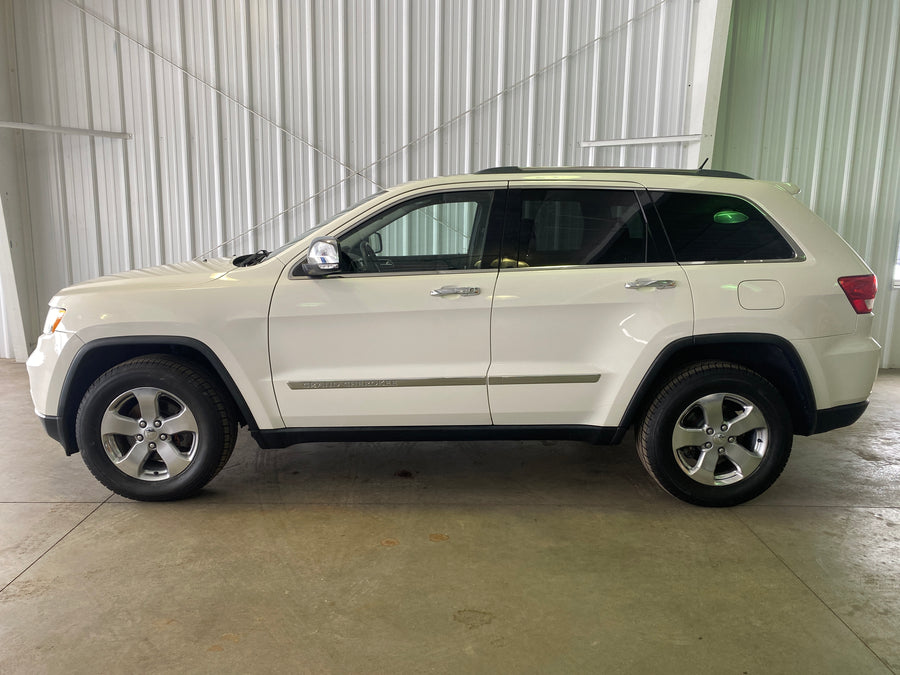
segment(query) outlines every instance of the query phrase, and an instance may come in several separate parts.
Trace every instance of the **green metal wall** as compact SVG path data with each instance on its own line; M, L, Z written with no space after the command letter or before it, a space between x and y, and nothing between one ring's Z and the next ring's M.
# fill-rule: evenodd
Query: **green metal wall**
M885 345L885 366L900 366L895 342L900 342L900 310L892 283L900 229L900 72L898 65L900 34L900 0L735 0L720 105L713 166L744 172L758 178L790 181L802 187L801 197L858 251L878 275L880 289L876 304L876 337Z

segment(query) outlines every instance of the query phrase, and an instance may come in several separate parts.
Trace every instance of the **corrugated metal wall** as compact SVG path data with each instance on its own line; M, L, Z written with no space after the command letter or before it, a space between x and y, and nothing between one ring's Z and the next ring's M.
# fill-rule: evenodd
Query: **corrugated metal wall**
M128 132L132 139L27 133L25 154L38 301L44 303L59 287L104 273L196 257L208 251L223 255L274 247L377 188L410 179L475 170L494 165L623 165L679 167L685 163L687 143L608 148L582 148L582 141L687 134L693 42L698 9L697 0L310 0L303 2L264 0L12 0L23 121L27 122Z
M876 304L876 334L885 345L885 364L900 366L891 360L891 342L900 339L900 318L891 284L900 232L900 83L900 0L860 0L848 3L837 0L735 0L713 163L718 167L743 171L760 178L792 181L802 188L801 198L857 249L878 275L880 288Z

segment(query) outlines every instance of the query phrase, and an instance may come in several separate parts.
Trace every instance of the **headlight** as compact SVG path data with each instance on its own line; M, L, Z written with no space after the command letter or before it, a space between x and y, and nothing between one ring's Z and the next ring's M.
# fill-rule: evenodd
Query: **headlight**
M46 318L43 329L43 333L48 335L55 332L67 311L63 308L51 307Z

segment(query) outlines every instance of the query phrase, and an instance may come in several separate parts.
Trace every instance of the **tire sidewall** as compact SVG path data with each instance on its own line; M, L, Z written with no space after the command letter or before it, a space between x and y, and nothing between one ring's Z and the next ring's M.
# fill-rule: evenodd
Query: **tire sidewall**
M174 365L125 362L105 373L88 389L78 411L76 419L76 440L85 463L98 480L111 490L123 496L144 501L159 501L183 498L197 491L213 477L219 468L226 439L217 406L204 389L194 378L175 371ZM158 481L144 481L128 475L117 468L107 454L101 439L101 421L110 404L124 392L139 387L154 387L178 397L193 414L198 428L198 442L195 455L189 466L176 476Z
M784 401L776 389L763 378L747 370L720 367L715 370L684 379L665 392L665 398L652 419L648 419L647 440L647 458L651 472L666 490L685 501L706 506L730 506L753 499L771 486L783 470L790 453L792 438L791 424ZM765 418L768 429L768 443L766 452L760 464L751 475L732 485L710 486L699 483L683 472L677 461L672 444L672 435L677 421L690 405L704 396L723 393L737 395L750 401Z

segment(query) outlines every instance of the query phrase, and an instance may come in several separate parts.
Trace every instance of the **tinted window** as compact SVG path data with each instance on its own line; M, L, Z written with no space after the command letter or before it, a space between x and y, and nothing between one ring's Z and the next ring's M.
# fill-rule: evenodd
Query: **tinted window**
M673 192L669 193L655 192L653 196L663 225L679 262L759 260L789 259L795 257L795 252L783 237L761 212L745 200L732 196Z
M593 189L528 189L515 191L512 222L518 222L518 230L511 233L512 241L504 243L504 250L516 256L520 266L590 265L636 263L661 259L656 252L656 242L647 236L647 226L638 196L633 190Z
M415 198L378 215L339 238L342 254L345 258L341 272L380 272L429 271L476 268L481 260L494 191L443 193Z

